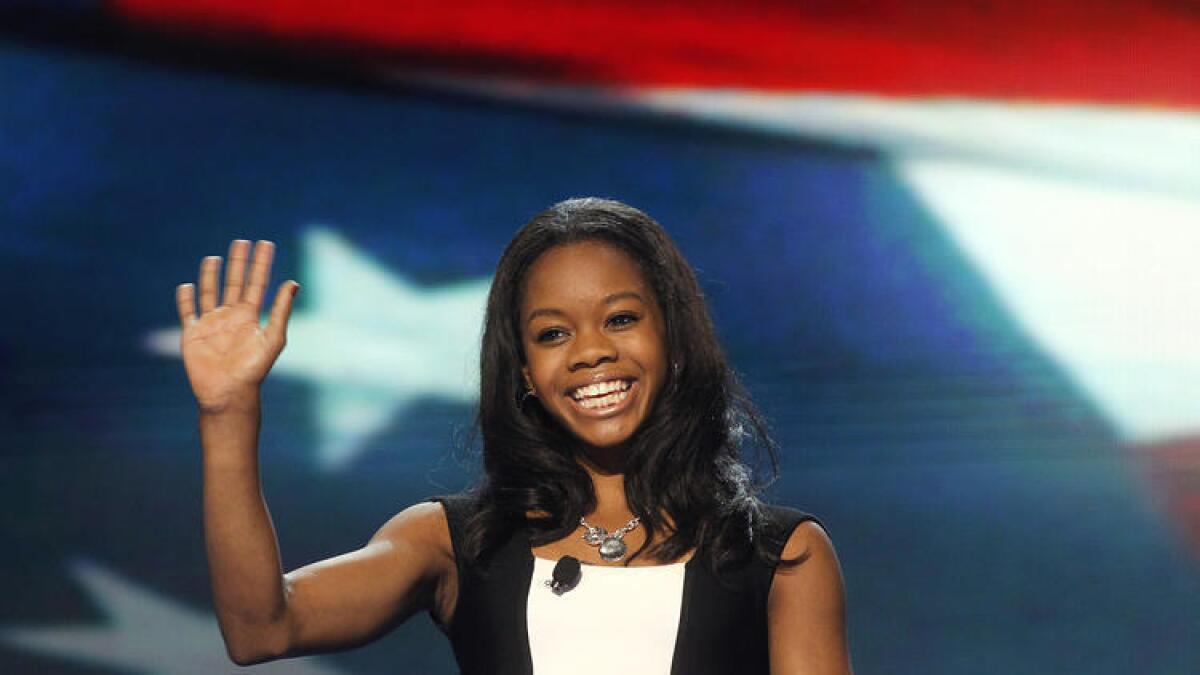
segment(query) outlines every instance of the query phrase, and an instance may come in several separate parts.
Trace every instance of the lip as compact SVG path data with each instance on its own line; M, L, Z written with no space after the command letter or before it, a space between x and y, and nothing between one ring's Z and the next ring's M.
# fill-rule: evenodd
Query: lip
M620 376L600 376L587 383L573 387L564 395L575 414L584 417L600 419L619 415L630 407L640 392L640 382L635 378ZM581 386L614 380L626 380L630 382L630 387L626 390L627 394L617 405L599 409L584 407L569 394Z

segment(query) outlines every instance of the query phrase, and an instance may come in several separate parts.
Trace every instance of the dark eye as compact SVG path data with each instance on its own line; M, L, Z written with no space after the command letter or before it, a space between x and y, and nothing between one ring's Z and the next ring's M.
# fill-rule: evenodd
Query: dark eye
M635 314L629 313L620 313L610 318L608 322L610 326L617 328L623 328L631 325L637 322L640 317Z
M541 343L554 341L559 339L565 335L565 332L558 328L549 328L538 333L535 339L536 342Z

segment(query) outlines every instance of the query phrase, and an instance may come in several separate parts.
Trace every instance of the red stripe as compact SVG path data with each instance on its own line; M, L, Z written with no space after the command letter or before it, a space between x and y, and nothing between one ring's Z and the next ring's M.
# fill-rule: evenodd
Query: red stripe
M879 0L831 2L663 2L530 0L473 2L368 0L114 0L113 7L135 20L230 31L260 33L288 40L316 40L425 54L421 63L469 68L479 73L609 85L727 87L798 91L860 92L915 96L962 96L1067 101L1119 102L1200 107L1200 8L1171 0L1014 0L992 3Z

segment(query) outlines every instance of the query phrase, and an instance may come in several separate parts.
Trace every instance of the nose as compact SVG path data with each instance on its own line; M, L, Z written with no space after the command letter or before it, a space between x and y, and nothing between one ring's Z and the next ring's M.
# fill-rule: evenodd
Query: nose
M617 356L617 350L610 338L601 330L593 330L579 331L572 345L573 349L569 360L571 372L582 368L595 367L603 363L615 361Z

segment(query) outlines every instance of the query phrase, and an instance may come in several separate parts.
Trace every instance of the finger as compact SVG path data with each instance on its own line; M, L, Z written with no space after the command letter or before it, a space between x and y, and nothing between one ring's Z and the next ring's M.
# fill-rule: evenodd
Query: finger
M192 283L185 283L177 286L176 293L176 297L177 309L182 328L186 329L196 320L195 311L195 289Z
M212 311L217 305L217 293L218 277L222 258L218 256L208 256L201 262L200 277L200 308L202 314Z
M275 246L271 241L260 240L255 247L254 256L249 282L242 296L242 300L251 304L257 312L261 306L264 293L269 279Z
M291 314L294 298L299 289L299 284L293 280L289 280L281 285L276 294L265 331L270 340L282 342L286 336L286 330Z
M237 303L241 298L243 291L243 286L246 266L249 256L250 244L249 240L234 240L230 246L226 271L223 306L229 306Z

